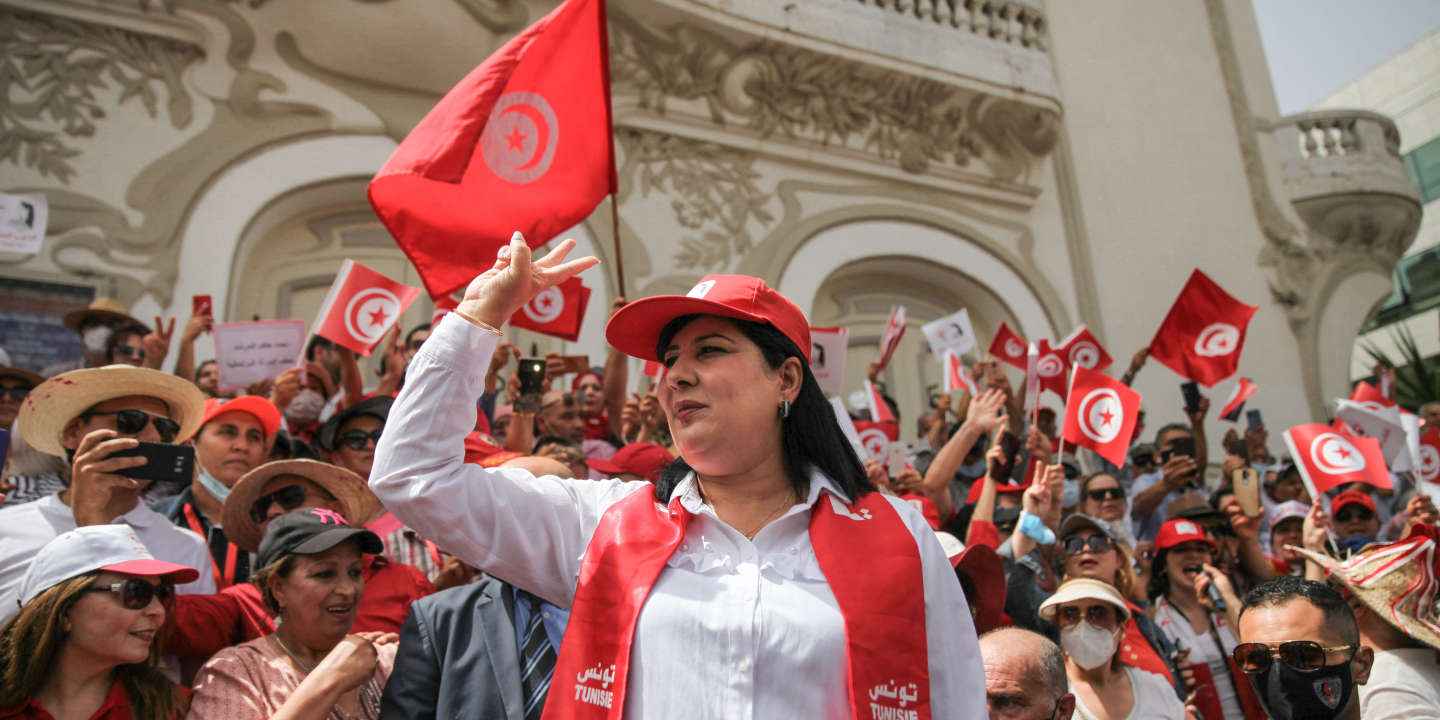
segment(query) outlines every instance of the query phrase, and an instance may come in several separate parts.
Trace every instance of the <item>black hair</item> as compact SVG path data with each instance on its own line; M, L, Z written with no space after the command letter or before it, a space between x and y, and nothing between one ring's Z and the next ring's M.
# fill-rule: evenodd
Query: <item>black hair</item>
M1245 596L1239 614L1242 618L1247 610L1257 607L1273 607L1286 604L1295 599L1303 599L1323 612L1324 625L1340 635L1345 643L1352 646L1359 644L1359 634L1353 611L1341 595L1327 583L1308 580L1294 576L1282 575L1254 587Z
M745 337L758 346L766 364L773 370L778 370L787 359L793 357L800 361L803 375L800 390L787 417L781 423L781 439L783 466L798 496L807 497L809 489L809 472L813 468L828 476L842 492L854 501L874 490L854 449L842 431L830 403L825 397L799 348L779 330L768 324L727 318ZM656 488L656 500L668 502L675 488L693 470L680 456L663 470ZM664 357L664 351L676 334L700 315L686 315L671 320L660 333L656 351L658 357Z
M404 339L406 345L407 347L415 334L424 331L428 331L432 328L431 323L423 323L418 325L407 332Z
M561 436L551 434L547 434L537 437L532 447L532 453L547 445L560 445L564 447L579 450L583 449L582 444Z
M315 354L322 349L328 349L334 347L334 343L327 339L318 335L314 335L306 347L305 356L307 362L311 362L315 361Z
M1170 584L1167 569L1167 559L1172 548L1168 548L1155 552L1152 557L1150 571L1145 594L1152 603L1157 598L1168 594Z
M1223 512L1224 508L1220 506L1219 501L1224 495L1235 495L1233 484L1229 481L1225 481L1220 484L1210 495L1208 499L1209 506L1213 509Z
M119 327L113 332L107 341L105 351L106 363L113 362L114 354L121 346L125 345L125 340L132 336L144 337L149 331L143 326L131 324Z
M1154 444L1158 451L1163 449L1161 442L1161 438L1168 433L1178 431L1183 431L1188 436L1193 438L1194 432L1191 426L1185 423L1177 422L1171 422L1160 427L1156 432L1154 438Z
M212 365L216 364L215 358L211 358L208 360L204 360L200 361L200 364L195 366L195 382L200 382L200 373L205 372L205 368L209 367Z

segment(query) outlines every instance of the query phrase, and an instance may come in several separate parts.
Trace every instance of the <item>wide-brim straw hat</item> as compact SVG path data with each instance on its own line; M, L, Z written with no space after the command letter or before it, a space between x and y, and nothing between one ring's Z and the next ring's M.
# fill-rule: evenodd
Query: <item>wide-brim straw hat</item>
M1393 543L1373 543L1344 561L1297 546L1287 546L1322 566L1330 576L1341 582L1374 613L1404 633L1440 650L1440 577L1440 550L1436 550L1440 534L1434 526L1417 524L1405 538Z
M200 426L204 413L205 396L193 383L177 376L153 369L117 364L102 367L70 371L49 379L32 389L22 404L17 418L27 443L37 450L55 456L65 456L62 440L63 431L68 423L90 408L105 401L128 396L156 397L168 406L171 418L181 426L174 442L181 443L193 436Z
M306 459L269 462L248 472L235 483L224 503L222 522L228 539L246 551L257 552L263 535L260 525L250 517L250 508L261 496L269 480L284 475L298 476L315 483L335 497L340 504L339 511L349 524L359 527L383 509L377 498L369 492L364 479L354 472L329 463Z
M150 329L147 325L129 314L127 308L117 300L110 298L96 298L88 307L71 311L63 317L63 325L73 331L78 332L82 326L89 324L100 324L118 327L132 325L144 328L147 333Z

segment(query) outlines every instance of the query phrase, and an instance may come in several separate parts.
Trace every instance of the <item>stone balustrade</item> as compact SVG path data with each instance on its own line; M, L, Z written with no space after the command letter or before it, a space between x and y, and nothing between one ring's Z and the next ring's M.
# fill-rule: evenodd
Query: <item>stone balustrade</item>
M948 26L994 40L1041 52L1047 48L1046 23L1043 11L1038 5L1027 2L996 0L858 0L861 5L872 6L942 25ZM831 0L831 2L856 2L857 0Z
M1380 249L1398 256L1414 239L1420 220L1419 195L1403 166L1399 152L1400 138L1395 124L1388 117L1370 111L1341 109L1302 113L1282 118L1272 129L1281 143L1283 182L1296 209L1310 228L1336 243Z

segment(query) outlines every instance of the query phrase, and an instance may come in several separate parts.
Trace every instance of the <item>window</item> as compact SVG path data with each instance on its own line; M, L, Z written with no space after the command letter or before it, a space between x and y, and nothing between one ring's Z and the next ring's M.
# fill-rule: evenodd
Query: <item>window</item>
M1404 163L1408 172L1420 191L1422 205L1440 197L1440 136L1408 152L1404 158Z

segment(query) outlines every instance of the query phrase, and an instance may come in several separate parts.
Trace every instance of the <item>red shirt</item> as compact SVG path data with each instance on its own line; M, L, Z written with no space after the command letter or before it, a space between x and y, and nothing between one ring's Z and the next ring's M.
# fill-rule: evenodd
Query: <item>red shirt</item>
M203 661L226 647L269 635L276 630L275 619L264 605L260 590L250 582L229 587L214 595L184 595L176 596L164 652L188 660ZM380 631L398 633L413 601L434 592L434 587L419 570L411 566L391 562L382 557L366 555L363 569L364 586L352 632Z
M122 682L118 680L113 681L109 692L99 708L90 716L90 720L133 720L131 709L130 700ZM37 699L33 698L19 706L0 708L0 720L54 720L54 716L41 705Z
M584 433L583 438L589 440L610 440L611 434L608 418L608 411L603 410L599 415L587 416L582 415L582 419L584 426Z

